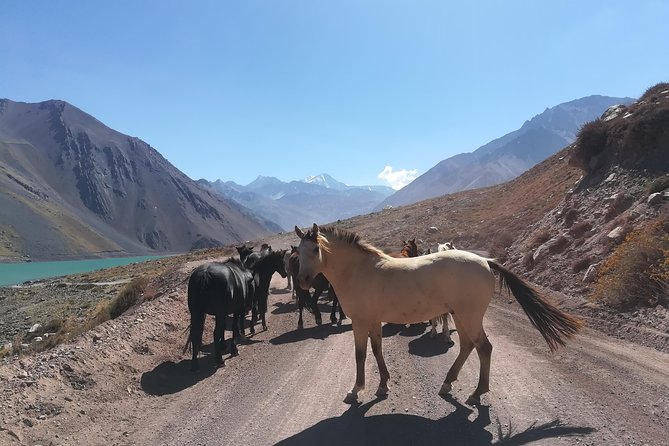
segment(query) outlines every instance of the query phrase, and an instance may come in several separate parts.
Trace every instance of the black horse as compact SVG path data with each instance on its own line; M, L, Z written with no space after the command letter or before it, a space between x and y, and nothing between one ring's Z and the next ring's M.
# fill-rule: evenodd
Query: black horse
M245 262L253 272L255 281L256 288L252 306L252 316L250 328L251 333L255 333L255 325L260 317L263 329L267 331L266 317L269 289L271 278L274 273L278 272L284 279L287 275L283 259L286 250L271 251L271 248L260 253L251 253L246 257ZM255 254L260 254L259 258L253 258Z
M317 326L322 324L322 317L317 303L319 298L326 289L328 290L328 295L332 300L332 306L330 318L332 324L341 325L341 321L346 317L340 305L334 289L324 275L320 273L313 280L311 285L314 289L313 295L307 290L305 290L298 286L294 287L297 299L299 312L298 329L303 329L303 310L305 307L314 314ZM293 283L295 283L296 278L299 273L299 258L296 248L291 255L289 260L291 273L293 277ZM339 311L339 320L337 320L336 313L337 308Z
M233 314L232 330L233 334L230 351L232 356L236 356L238 352L235 339L240 337L240 325L243 330L244 316L251 307L256 288L256 284L252 272L246 269L238 259L230 258L225 263L215 262L205 264L196 268L191 275L188 284L188 308L191 316L190 333L184 351L192 346L192 355L191 370L199 370L198 355L202 345L202 338L206 314L215 315L214 344L214 359L216 364L223 364L222 354L226 352L225 335L225 321L228 314Z

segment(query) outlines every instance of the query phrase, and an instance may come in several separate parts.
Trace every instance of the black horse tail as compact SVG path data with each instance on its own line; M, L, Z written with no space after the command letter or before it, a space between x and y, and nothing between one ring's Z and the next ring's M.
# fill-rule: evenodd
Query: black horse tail
M506 287L520 304L532 324L543 336L551 351L555 351L560 346L565 346L565 339L573 336L583 325L583 321L562 311L542 298L537 291L524 281L513 273L492 260L487 261L491 269L499 273L502 287Z
M191 322L187 328L189 332L183 352L184 354L194 348L200 349L200 345L193 345L194 331L198 331L200 335L195 337L201 341L201 335L204 325L204 308L205 302L203 301L204 291L211 276L209 272L202 267L198 267L191 275L188 282L187 298L188 306L191 318Z

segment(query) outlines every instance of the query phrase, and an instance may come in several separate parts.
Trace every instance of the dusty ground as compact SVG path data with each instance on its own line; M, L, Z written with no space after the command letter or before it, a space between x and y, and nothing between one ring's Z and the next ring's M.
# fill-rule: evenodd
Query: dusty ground
M457 344L450 348L428 337L426 325L384 327L384 352L392 376L390 397L379 401L372 396L378 377L370 350L367 363L368 392L363 395L363 405L350 406L342 402L354 379L352 336L348 319L343 326L315 326L312 315L306 315L305 329L297 331L297 314L284 280L275 275L270 303L269 330L248 338L237 357L227 359L224 367L214 369L208 345L200 372L191 374L187 355L182 354L187 317L184 279L197 260L165 276L165 285L156 298L80 337L77 341L38 355L6 360L0 366L2 405L0 412L0 444L121 444L251 444L255 445L370 444L525 444L666 445L669 428L669 355L587 329L558 353L551 355L537 332L506 297L497 297L486 315L485 325L494 346L491 390L478 408L464 404L478 377L478 361L474 354L466 364L450 398L436 395L445 373L457 354ZM211 343L211 326L204 341Z

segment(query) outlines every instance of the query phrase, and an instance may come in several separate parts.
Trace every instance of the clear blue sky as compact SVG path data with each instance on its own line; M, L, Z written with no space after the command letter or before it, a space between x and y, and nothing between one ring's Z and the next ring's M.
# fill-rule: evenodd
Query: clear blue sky
M233 180L244 185L259 175L273 175L285 181L325 172L348 184L383 184L378 173L416 169L418 176L441 160L458 153L468 152L522 125L524 121L553 105L592 94L638 97L649 86L669 79L669 1L460 1L270 1L132 1L0 0L0 97L29 102L56 99L66 100L119 131L145 140L191 178Z

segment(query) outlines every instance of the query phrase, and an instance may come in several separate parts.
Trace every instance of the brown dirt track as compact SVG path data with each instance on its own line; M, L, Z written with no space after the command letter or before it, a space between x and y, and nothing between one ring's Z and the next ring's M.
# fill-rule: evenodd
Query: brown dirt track
M666 444L669 427L669 355L612 338L588 328L556 354L551 355L540 336L507 297L497 297L484 322L494 347L491 388L479 408L464 404L478 377L478 360L474 354L466 364L450 398L443 399L436 393L457 352L457 344L450 348L429 338L426 325L384 327L384 350L391 376L389 398L377 401L372 395L377 383L377 371L370 349L367 364L367 391L360 406L350 406L342 402L354 379L353 341L348 319L343 326L315 326L312 315L306 315L304 330L296 331L297 317L284 279L274 276L267 331L248 338L237 357L227 359L224 367L214 369L210 354L206 354L201 372L191 374L187 355L182 354L186 324L185 284L177 284L195 264L189 263L173 276L165 294L81 337L76 343L0 365L3 395L0 444L183 444L288 445L437 444L468 445L497 444L589 444L593 445ZM211 343L211 331L208 327L204 343Z

